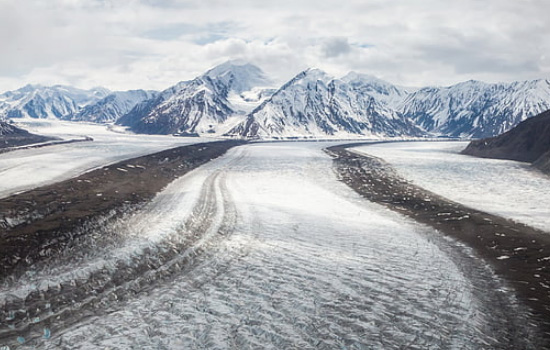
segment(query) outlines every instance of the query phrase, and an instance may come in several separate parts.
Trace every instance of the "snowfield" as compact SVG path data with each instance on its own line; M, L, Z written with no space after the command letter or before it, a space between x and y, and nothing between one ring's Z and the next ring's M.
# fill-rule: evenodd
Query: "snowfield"
M14 193L74 177L89 170L122 160L156 152L165 149L194 143L207 142L213 139L144 135L132 135L110 130L107 125L90 124L50 120L23 119L18 121L18 126L22 127L33 133L58 137L64 140L81 140L87 136L93 138L93 142L87 141L48 146L34 149L23 149L0 154L0 197L6 197Z
M417 185L442 196L467 206L511 219L534 227L550 233L550 177L531 169L528 164L514 161L477 158L459 154L467 145L467 142L400 142L378 144L356 147L351 150L381 158L391 164L401 176Z
M64 280L79 280L79 287L102 284L101 280L85 281L95 269L114 276L116 269L131 261L153 259L158 249L171 257L159 269L155 263L140 278L146 279L148 288L136 294L127 283L128 301L116 302L117 295L94 295L89 298L105 299L89 318L71 324L60 318L42 332L20 339L20 349L305 349L427 349L481 349L513 344L520 348L532 348L530 325L525 319L527 311L515 302L513 295L468 249L428 228L363 199L336 178L330 157L321 150L327 143L258 143L233 148L225 155L176 180L140 211L104 229L120 238L109 243L98 238L93 250L77 247L56 266L44 266L20 279L3 285L0 294L2 298L22 297L34 289L60 284ZM79 302L71 306L71 315L87 314ZM169 278L157 277L170 270Z

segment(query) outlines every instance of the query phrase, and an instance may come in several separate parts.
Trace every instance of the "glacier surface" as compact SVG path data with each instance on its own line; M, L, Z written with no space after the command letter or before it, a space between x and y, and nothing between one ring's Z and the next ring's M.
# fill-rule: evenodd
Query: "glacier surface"
M354 151L382 158L393 166L401 176L430 191L467 206L511 219L534 227L550 233L550 197L547 189L550 188L550 177L534 170L527 163L505 160L486 159L463 155L459 153L467 146L468 142L398 142L396 143L383 143L353 148Z
M104 296L109 302L94 310L91 317L67 323L61 318L46 331L20 337L24 343L19 349L183 349L283 349L304 348L329 349L412 348L471 349L492 348L517 342L529 349L531 338L506 333L507 329L519 330L530 325L524 317L526 310L516 303L512 293L468 249L428 228L365 200L339 181L331 170L332 160L321 150L328 144L312 143L258 143L233 148L225 155L176 180L140 211L105 229L122 238L115 244L106 243L92 250L80 246L64 259L71 263L47 266L1 287L0 298L23 297L32 290L75 280L81 286L101 284L101 280L85 282L96 268L109 275L131 257L138 261L154 255L155 249L201 233L201 238L188 247L173 245L175 256L161 267L155 265L142 275L151 281L147 289L136 292L128 286L127 299L117 302L117 295ZM83 303L70 305L72 316L88 314ZM169 266L174 267L169 278L154 278Z

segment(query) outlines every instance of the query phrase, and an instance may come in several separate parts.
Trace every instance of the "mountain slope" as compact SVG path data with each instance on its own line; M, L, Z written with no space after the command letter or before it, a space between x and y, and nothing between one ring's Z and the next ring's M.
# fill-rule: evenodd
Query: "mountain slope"
M525 120L509 131L501 135L491 138L472 141L462 153L464 154L487 158L507 159L534 163L539 168L547 170L550 160L550 110L533 117Z
M102 88L96 88L89 90L84 90L71 87L58 85L49 87L38 85L28 85L20 89L6 92L0 95L0 119L29 117L42 119L47 118L62 118L77 113L84 106L101 99L107 95L109 91Z
M52 139L50 138L46 137L29 133L28 131L18 128L10 124L0 120L0 149L3 148L19 146L30 144L44 142Z
M257 105L270 94L267 87L272 83L260 69L253 65L230 61L214 68L202 75L190 81L183 82L162 92L157 98L150 99L139 104L119 120L119 124L128 126L136 133L163 134L215 133L231 116L237 114L243 115Z
M411 94L398 105L397 110L411 119L428 132L456 137L472 137L476 138L493 136L503 133L529 117L536 115L550 108L550 80L536 80L506 84L489 84L477 81L469 81L448 87L438 88L423 88Z
M233 136L256 137L300 137L335 136L340 137L380 135L388 136L415 135L421 135L422 131L409 121L390 108L387 103L381 102L367 92L367 84L359 82L359 78L352 79L348 77L352 83L330 77L325 72L315 69L310 69L301 73L284 85L270 98L249 114L246 120L230 130L227 134ZM379 91L373 95L381 95Z
M68 115L66 119L74 121L83 121L99 123L104 123L115 122L122 116L126 114L140 102L156 97L158 93L154 91L136 90L131 90L129 91L119 91L111 93L102 99L94 103L92 103L84 107L78 112L72 115Z
M16 127L6 122L0 121L0 136L15 135L23 135L28 134L28 132L22 129Z

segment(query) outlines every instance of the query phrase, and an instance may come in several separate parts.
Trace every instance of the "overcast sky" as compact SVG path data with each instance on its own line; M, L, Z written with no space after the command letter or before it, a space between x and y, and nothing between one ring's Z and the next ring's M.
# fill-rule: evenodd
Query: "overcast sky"
M492 82L550 78L550 0L277 0L273 1L245 0L0 0L0 91L18 88L28 83L66 84L84 88L102 86L115 90L138 88L163 89L179 81L191 79L208 69L229 59L242 59L258 65L279 82L286 81L305 68L317 67L337 76L353 71L371 74L397 84L409 86L448 85L470 79Z

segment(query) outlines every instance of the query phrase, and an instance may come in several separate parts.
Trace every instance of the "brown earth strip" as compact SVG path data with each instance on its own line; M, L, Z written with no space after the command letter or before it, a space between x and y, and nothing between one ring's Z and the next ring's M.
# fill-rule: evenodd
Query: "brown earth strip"
M11 196L0 200L0 280L11 274L22 273L27 267L39 260L49 258L76 238L78 228L99 218L117 216L130 207L136 207L149 201L161 190L176 178L209 161L222 155L230 148L243 143L238 141L223 141L183 146L149 155L127 160L86 173L78 177Z
M408 182L399 176L390 165L375 157L359 155L346 150L354 145L331 146L326 152L333 157L336 168L341 180L365 198L373 202L381 204L392 210L408 216L464 243L473 248L477 254L491 264L497 274L507 280L516 291L519 299L531 308L534 317L550 342L550 234L524 225L453 202Z

